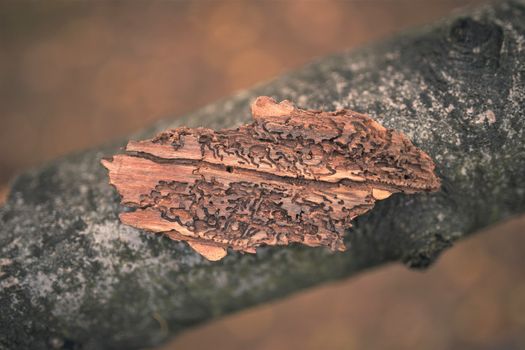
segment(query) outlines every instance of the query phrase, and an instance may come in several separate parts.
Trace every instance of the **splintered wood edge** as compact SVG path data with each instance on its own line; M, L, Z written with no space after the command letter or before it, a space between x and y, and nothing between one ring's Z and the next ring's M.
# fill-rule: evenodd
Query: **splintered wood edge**
M203 152L202 144L199 152L198 143L189 139L189 144L182 143L181 145L173 144L174 149L167 147L160 147L154 143L156 139L143 141L130 141L125 151L138 153L134 155L118 155L110 159L102 159L101 163L109 170L110 182L118 191L122 197L124 205L138 206L138 199L130 199L129 195L134 195L153 188L160 191L154 184L165 182L149 178L149 172L162 171L162 163L157 164L147 160L151 157L160 157L157 159L179 159L184 162L179 165L182 173L177 176L185 181L194 181L200 177L205 178L206 173L195 173L195 169L207 169L213 173L217 173L217 169L213 168L223 166L233 179L247 181L254 176L254 171L263 178L272 179L272 176L285 179L287 175L279 174L274 175L265 170L260 171L240 168L222 165L219 161L216 165L208 163L209 159L205 159L204 152L201 156L197 153ZM173 240L186 241L190 247L210 261L219 261L227 254L228 243L205 239L200 237L180 223L172 220L165 220L158 211L147 209L134 212L125 212L120 214L120 219L124 224L150 231L164 233ZM423 188L412 188L408 185L401 189L395 186L369 183L363 177L355 175L350 171L338 170L338 174L331 175L318 180L312 179L307 179L308 182L316 182L318 186L325 186L331 183L335 186L344 178L354 182L353 193L358 193L363 185L369 187L369 196L372 200L370 205L355 213L350 220L372 208L374 201L388 198L395 192L403 191L409 193L425 190L434 191L439 188L440 182L433 172L434 165L429 156L419 149L412 145L406 136L398 132L392 130L402 142L408 141L420 154L421 160L427 163L421 172L430 172L429 183ZM254 100L251 106L252 115L255 123L274 122L278 126L289 119L274 119L282 117L305 118L301 123L309 123L305 121L323 112L297 109L292 103L286 100L278 103L270 97L262 96ZM370 128L369 132L379 132L385 134L388 130L370 117L353 112L344 110L340 112L325 112L335 118L341 115L348 116L348 121L357 118L366 122ZM121 162L131 156L136 157L145 157L146 164L128 169L122 166ZM213 130L200 128L195 129L179 128L180 132L191 136L192 129L196 132L215 133ZM301 243L311 246L317 246L321 244L305 234ZM231 247L248 253L256 253L256 246L247 246L240 248ZM186 165L185 161L202 162L203 164L193 170ZM332 250L345 251L345 246L341 243L338 247L332 246ZM289 243L287 239L279 243L274 237L272 245L277 244L285 245ZM122 168L124 172L135 169L144 175L139 175L134 171L127 173L121 174ZM119 188L118 183L130 183L129 187ZM264 238L265 234L259 233L253 236ZM146 183L140 182L141 176L145 179ZM215 181L214 175L210 175L211 181ZM278 139L273 146L279 147ZM218 181L233 181L226 178ZM182 150L182 154L175 156L174 155ZM325 124L334 123L330 119ZM246 146L255 145L255 143L250 143ZM186 209L176 209L181 212ZM245 130L241 127L238 132ZM292 181L293 177L285 181ZM134 185L128 181L135 181ZM311 184L307 186L317 186ZM353 188L349 187L348 191Z
M373 188L372 190L372 194L375 199L380 200L386 199L392 195L392 192L389 191L376 188Z
M253 118L276 117L289 115L295 110L295 106L291 102L287 100L277 103L273 98L265 96L260 96L254 100L254 101L251 105L251 111Z
M188 241L187 244L197 252L206 258L211 261L217 261L223 259L227 254L227 250L224 248L200 242L194 241Z

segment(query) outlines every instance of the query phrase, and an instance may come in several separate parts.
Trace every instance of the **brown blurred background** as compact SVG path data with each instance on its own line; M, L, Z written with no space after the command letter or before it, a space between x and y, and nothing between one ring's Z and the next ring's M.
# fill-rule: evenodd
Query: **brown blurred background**
M7 179L28 167L69 152L97 145L141 128L160 118L180 115L233 92L297 67L317 57L380 39L407 28L428 23L464 6L480 4L479 0L420 0L332 1L324 0L239 1L190 0L186 1L50 2L0 1L0 148L0 198L7 193ZM334 285L314 289L274 304L266 305L216 321L180 336L168 348L265 349L303 348L308 349L445 349L516 349L525 347L525 260L523 256L525 219L517 219L460 244L449 252L429 272L417 273L398 266L383 268Z

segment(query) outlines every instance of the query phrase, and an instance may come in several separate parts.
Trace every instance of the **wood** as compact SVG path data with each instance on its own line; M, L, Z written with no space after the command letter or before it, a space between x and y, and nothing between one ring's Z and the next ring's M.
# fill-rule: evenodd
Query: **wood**
M401 132L387 129L366 115L347 110L328 112L298 109L287 101L279 103L268 97L258 97L252 105L253 124L219 131L203 128L179 128L165 131L150 140L128 142L125 154L115 155L112 160L102 160L103 165L109 170L110 181L122 196L122 203L135 210L119 214L123 223L149 231L163 233L176 240L187 241L191 247L210 260L219 260L225 256L228 248L254 254L257 247L264 245L287 245L291 243L301 243L312 247L325 246L335 251L342 251L346 249L343 239L345 231L355 217L369 211L377 200L384 199L397 192L413 193L421 191L436 191L440 186L440 181L434 173L434 163L428 155L414 146Z

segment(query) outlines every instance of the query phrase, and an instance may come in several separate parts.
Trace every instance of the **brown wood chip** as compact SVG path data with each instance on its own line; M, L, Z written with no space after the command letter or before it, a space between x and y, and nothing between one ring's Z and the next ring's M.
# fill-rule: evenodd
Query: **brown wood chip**
M219 260L226 255L228 248L253 254L260 245L284 245L297 242L313 247L325 246L335 251L345 251L343 236L353 219L371 209L375 201L384 199L397 192L413 193L423 191L436 191L440 186L440 181L434 173L434 163L428 155L416 147L400 132L387 129L369 117L349 110L330 112L297 109L288 100L278 103L268 97L259 97L252 105L253 123L236 128L217 131L205 128L180 128L164 131L151 140L129 142L125 153L101 162L109 171L110 183L114 185L122 197L122 203L136 210L119 214L123 223L149 231L167 234L171 239L186 241L195 250L210 260Z

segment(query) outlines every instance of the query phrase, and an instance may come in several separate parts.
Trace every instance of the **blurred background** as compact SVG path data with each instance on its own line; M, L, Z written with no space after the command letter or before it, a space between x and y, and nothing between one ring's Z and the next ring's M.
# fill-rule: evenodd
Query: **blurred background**
M409 28L429 23L466 6L479 5L481 0L338 0L224 1L214 0L81 2L77 1L0 1L0 148L0 201L8 191L8 181L17 173L61 155L103 143L137 130L161 118L179 116L229 94L298 67L317 57L379 40ZM381 268L349 280L310 290L275 303L265 305L218 320L185 333L167 345L166 349L246 349L452 349L525 349L525 259L523 255L525 218L517 218L458 244L426 272L410 271L400 266Z

